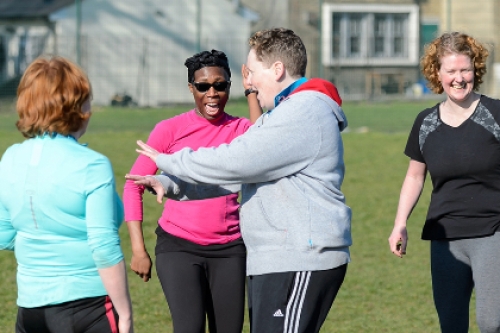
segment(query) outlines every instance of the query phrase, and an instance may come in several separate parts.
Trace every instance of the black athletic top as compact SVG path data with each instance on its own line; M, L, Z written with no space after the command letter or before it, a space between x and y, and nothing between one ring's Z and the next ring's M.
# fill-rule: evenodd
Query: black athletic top
M430 240L480 237L494 234L500 223L500 101L482 95L474 113L458 127L452 127L442 122L439 111L439 104L418 114L408 139L405 154L412 159L426 164L433 186L431 201L421 239Z

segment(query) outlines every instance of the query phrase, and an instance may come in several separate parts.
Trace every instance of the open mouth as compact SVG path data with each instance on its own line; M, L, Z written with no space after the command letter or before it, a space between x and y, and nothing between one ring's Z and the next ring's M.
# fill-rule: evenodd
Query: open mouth
M205 106L205 110L207 114L214 114L218 113L220 108L218 103L207 103Z
M456 84L452 85L452 88L457 89L463 89L467 86L466 85L465 83L461 84L458 84L460 85Z

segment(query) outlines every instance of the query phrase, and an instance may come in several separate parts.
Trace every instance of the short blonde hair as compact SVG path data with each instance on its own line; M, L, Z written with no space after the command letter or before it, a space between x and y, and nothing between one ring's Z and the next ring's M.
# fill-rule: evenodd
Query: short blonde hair
M257 60L262 62L268 67L277 61L281 61L285 66L287 70L292 77L300 77L305 76L307 64L307 55L305 46L299 36L295 34L292 30L284 28L275 28L256 32L249 40L249 47L254 50L256 54Z
M453 54L460 54L468 56L471 60L474 66L474 90L478 90L480 86L483 82L482 78L486 72L486 59L489 53L487 49L480 43L472 37L466 34L458 32L452 32L450 33L445 33L431 42L426 47L425 53L421 60L421 67L423 75L427 79L429 88L435 93L440 94L444 91L438 75L441 65L441 58L446 55Z
M46 58L42 57L33 61L24 72L17 90L17 111L19 119L15 125L25 138L30 138L47 133L59 133L65 135L78 131L82 126L84 121L90 117L90 113L82 113L82 106L91 96L91 85L84 71L75 64L62 57L54 57Z

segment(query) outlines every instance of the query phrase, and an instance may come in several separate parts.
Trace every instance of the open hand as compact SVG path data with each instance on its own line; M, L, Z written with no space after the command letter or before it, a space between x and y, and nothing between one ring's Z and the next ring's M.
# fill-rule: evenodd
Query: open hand
M164 196L165 194L165 190L162 185L160 181L159 181L153 176L146 176L134 175L126 174L125 177L126 179L134 181L135 185L140 185L145 187L154 194L156 194L157 202L161 204Z
M141 149L136 149L137 152L148 157L153 161L156 163L156 159L157 157L160 153L156 150L142 141L138 139L137 143Z

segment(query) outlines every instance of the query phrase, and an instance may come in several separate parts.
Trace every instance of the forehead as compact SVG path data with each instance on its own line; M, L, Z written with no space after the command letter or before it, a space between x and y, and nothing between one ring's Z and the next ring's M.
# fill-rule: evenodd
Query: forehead
M248 54L247 61L247 67L251 70L253 71L257 69L262 68L264 67L264 63L262 61L258 60L257 55L254 49L251 49Z
M443 55L440 59L441 66L444 67L467 66L471 66L472 64L472 60L468 55L464 54L453 53L450 53Z
M221 67L214 66L211 66L207 67L203 67L194 72L194 76L195 80L203 79L207 79L212 77L223 78L227 79L227 74L225 70Z

